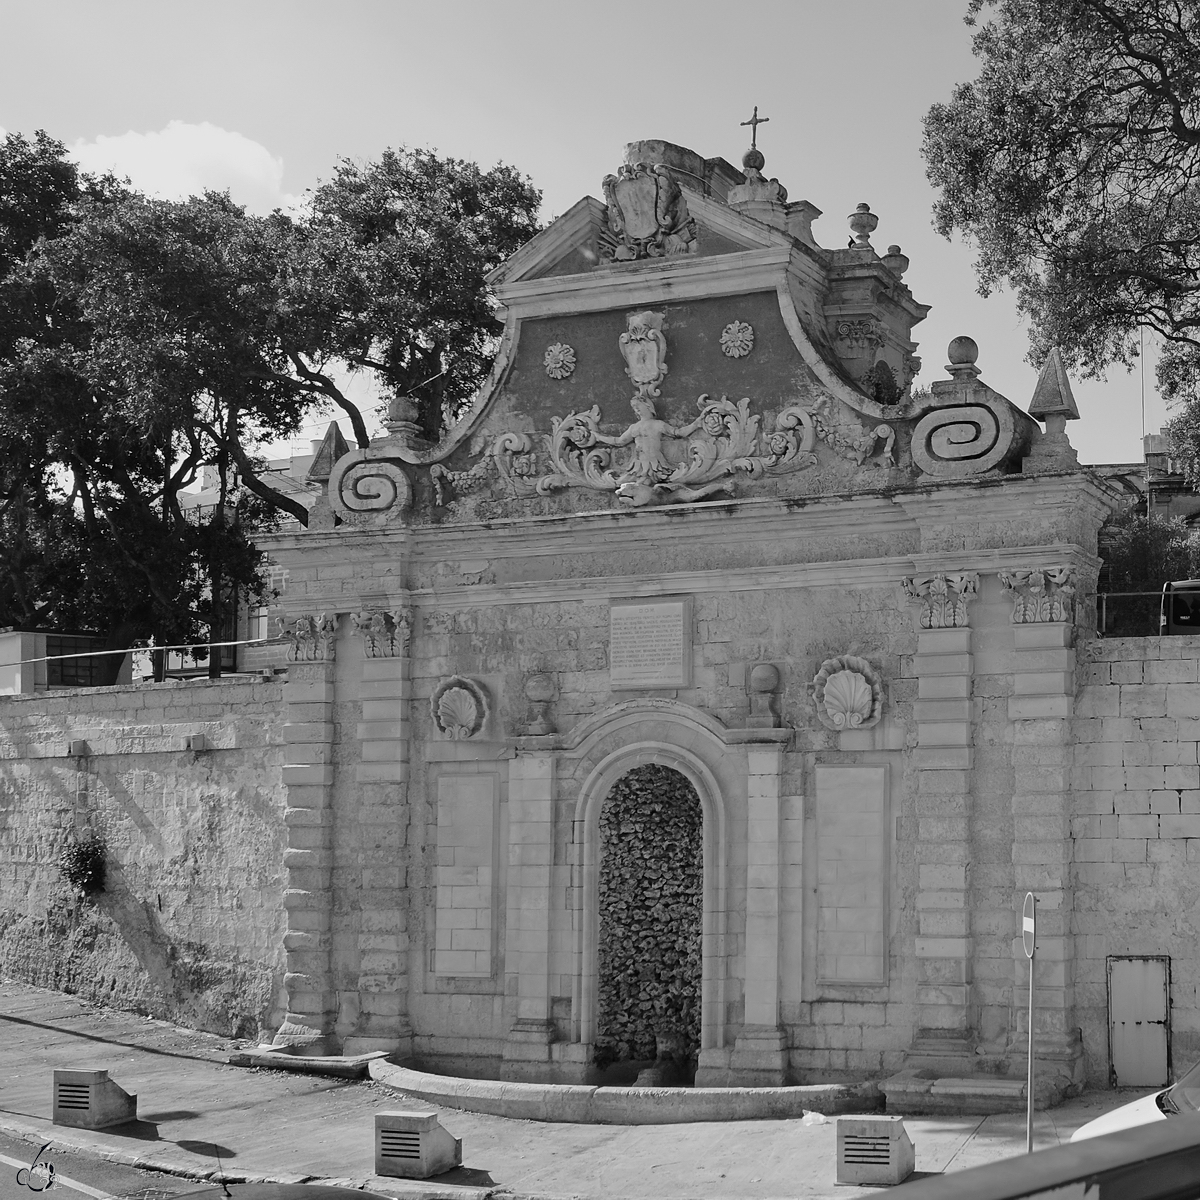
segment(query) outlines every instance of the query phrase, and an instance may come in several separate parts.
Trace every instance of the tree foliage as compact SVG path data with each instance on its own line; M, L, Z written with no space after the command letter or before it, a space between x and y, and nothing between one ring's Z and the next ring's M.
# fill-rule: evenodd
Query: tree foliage
M1101 569L1098 590L1103 593L1152 593L1144 598L1133 596L1116 597L1106 602L1107 628L1103 631L1109 636L1147 636L1158 632L1159 602L1157 596L1166 582L1200 577L1200 530L1192 529L1182 517L1167 518L1146 514L1144 503L1115 513L1103 527L1100 534Z
M956 87L949 103L934 105L926 116L924 150L929 178L939 193L933 216L939 232L967 234L979 250L976 267L981 293L1010 285L1032 326L1031 360L1038 363L1053 344L1086 373L1099 376L1112 363L1130 364L1138 354L1139 328L1153 329L1164 341L1159 383L1167 396L1193 397L1200 350L1200 7L1190 0L969 0L968 23L989 14L973 38L981 69L976 81Z
M388 150L376 164L343 163L297 214L250 215L225 194L209 193L179 203L152 199L113 179L92 179L75 169L62 145L40 132L33 140L10 134L0 145L0 625L103 629L117 647L148 635L162 642L196 641L216 618L227 591L262 588L262 561L252 537L280 513L306 523L307 506L271 484L255 447L294 436L316 404L332 404L348 416L360 445L368 443L368 418L342 389L347 373L367 372L381 398L415 403L422 428L433 438L484 379L501 326L486 297L485 276L533 234L540 194L511 167L481 168L424 151ZM216 502L203 520L188 519L182 496L208 468L217 479Z

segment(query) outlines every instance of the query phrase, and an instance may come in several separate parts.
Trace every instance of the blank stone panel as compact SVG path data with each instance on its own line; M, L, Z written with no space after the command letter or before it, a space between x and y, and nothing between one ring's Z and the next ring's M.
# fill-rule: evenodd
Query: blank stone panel
M493 774L443 775L438 780L438 852L435 879L436 892L433 973L452 976L490 976L492 971L493 903L495 892L495 833L497 780Z
M887 766L816 766L816 802L818 889L817 979L822 982L860 984L886 983L886 895L888 868L887 808Z

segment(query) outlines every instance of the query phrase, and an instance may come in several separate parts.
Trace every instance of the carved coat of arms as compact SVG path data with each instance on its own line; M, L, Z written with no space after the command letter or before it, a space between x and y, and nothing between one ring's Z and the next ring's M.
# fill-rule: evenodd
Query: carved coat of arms
M617 174L605 176L603 186L607 207L607 228L599 238L601 257L608 261L632 261L696 251L696 222L690 217L682 191L665 165L637 163L620 166Z

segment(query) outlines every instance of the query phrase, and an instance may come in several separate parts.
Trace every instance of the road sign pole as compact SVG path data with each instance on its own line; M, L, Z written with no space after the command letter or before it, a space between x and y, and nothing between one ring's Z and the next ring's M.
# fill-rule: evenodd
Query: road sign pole
M1028 892L1025 899L1022 917L1022 935L1024 951L1029 961L1028 1039L1027 1089L1027 1153L1033 1153L1034 1075L1034 960L1036 948L1036 902L1033 892Z

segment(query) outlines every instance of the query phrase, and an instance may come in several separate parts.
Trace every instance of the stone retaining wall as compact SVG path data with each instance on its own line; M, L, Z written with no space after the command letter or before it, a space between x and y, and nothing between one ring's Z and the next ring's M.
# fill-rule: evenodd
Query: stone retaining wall
M281 680L183 682L45 693L0 699L0 972L21 980L227 1035L252 1036L280 1021L283 965L283 792L281 780ZM60 852L73 832L100 832L108 846L106 889L93 900L77 897L61 877ZM71 756L71 742L87 742L87 755ZM187 738L202 735L204 749L187 749Z
M1177 636L1102 640L1080 647L1080 688L1075 703L1072 837L1075 891L1075 962L1077 1015L1082 1027L1090 1081L1102 1085L1108 1082L1108 1029L1107 958L1111 955L1171 955L1171 1039L1174 1070L1179 1074L1200 1059L1200 891L1196 888L1200 857L1200 639Z

